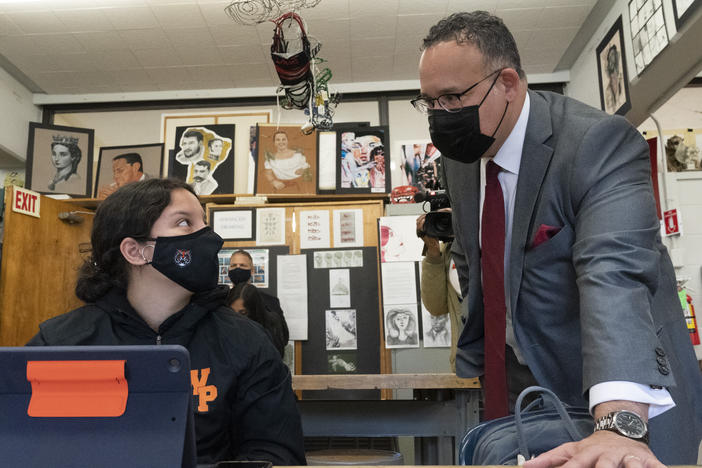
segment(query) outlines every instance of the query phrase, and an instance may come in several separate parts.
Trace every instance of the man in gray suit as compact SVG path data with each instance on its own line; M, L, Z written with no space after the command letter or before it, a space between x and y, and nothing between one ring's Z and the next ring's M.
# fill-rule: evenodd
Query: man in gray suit
M443 172L452 203L456 247L454 255L468 312L458 344L456 371L461 377L485 376L486 412L489 398L507 411L507 392L513 396L532 381L551 389L569 405L589 405L599 429L580 442L563 445L524 465L529 468L539 468L572 462L584 465L662 466L656 457L667 464L694 464L702 433L702 381L676 295L674 269L660 238L651 184L648 148L640 134L622 117L609 115L558 94L529 91L514 39L500 19L485 12L456 13L434 25L425 39L419 66L421 93L412 105L428 114L431 139L443 155ZM496 250L500 261L486 264ZM495 333L494 323L499 323L506 334ZM650 417L650 448L645 444Z

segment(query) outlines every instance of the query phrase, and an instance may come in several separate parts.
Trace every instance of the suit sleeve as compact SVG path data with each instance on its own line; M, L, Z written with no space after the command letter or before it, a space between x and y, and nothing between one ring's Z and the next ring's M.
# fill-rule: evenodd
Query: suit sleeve
M650 385L669 385L673 379L656 371L654 348L658 342L652 316L652 302L659 280L660 253L658 249L659 223L656 215L650 173L649 150L641 135L622 118L616 116L598 122L590 128L582 140L570 176L570 194L575 215L575 241L573 245L573 260L580 297L580 313L583 355L583 380L584 390L600 382L621 380Z

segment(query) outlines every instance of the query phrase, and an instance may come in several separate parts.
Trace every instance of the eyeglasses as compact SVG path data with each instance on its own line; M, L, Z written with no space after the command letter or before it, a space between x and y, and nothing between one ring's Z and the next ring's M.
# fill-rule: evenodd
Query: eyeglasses
M504 69L498 69L489 74L479 81L474 84L464 91L460 93L449 93L441 95L436 98L432 98L420 95L410 101L414 108L418 111L424 114L427 114L429 110L435 108L435 103L438 103L441 108L452 113L459 112L463 106L461 100L462 96L470 91L484 81L495 74L499 73Z

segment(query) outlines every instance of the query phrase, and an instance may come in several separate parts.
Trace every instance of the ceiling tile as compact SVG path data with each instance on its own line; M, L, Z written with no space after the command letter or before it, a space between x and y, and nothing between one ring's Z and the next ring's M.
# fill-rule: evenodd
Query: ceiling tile
M58 54L83 52L85 50L78 40L71 34L48 34L32 36L33 37L39 52Z
M376 56L385 55L389 56L393 54L395 49L394 37L386 37L388 38L365 39L351 39L351 56L353 60L370 55Z
M40 86L48 93L52 93L55 87L68 86L80 86L81 82L80 78L82 74L78 72L45 72L37 74L35 79Z
M76 33L72 35L78 40L85 50L90 51L106 51L113 50L128 49L128 44L117 31L106 31L102 32L98 32Z
M425 15L399 15L397 19L397 32L398 36L405 34L417 35L423 37L428 33L429 29L441 19L443 18L443 14L427 14ZM418 41L418 46L420 42Z
M268 63L242 63L232 68L232 78L239 80L246 78L248 76L258 79L269 78L270 76L268 72Z
M191 66L187 68L191 81L207 82L215 80L225 80L230 78L234 71L234 67L226 65L217 65L215 66Z
M53 12L49 11L44 11L39 14L34 12L25 12L9 13L8 16L16 26L20 28L23 33L28 34L61 33L67 31L63 24Z
M145 49L133 51L142 66L147 67L175 67L183 64L175 50L171 48L157 48L155 49Z
M536 24L540 21L543 13L543 8L520 8L514 9L496 10L496 15L502 18L507 27L511 30L518 30L533 29Z
M323 0L320 4L313 8L304 8L298 13L306 20L312 20L314 19L321 20L347 19L352 13L349 11L353 8L353 4L362 2L364 0ZM380 2L375 3L390 4L397 3L397 0L384 0Z
M398 14L425 14L429 10L436 13L445 14L448 4L448 0L431 0L429 8L426 0L402 0L399 4Z
M402 80L418 79L418 71L419 53L415 54L398 54L394 56L394 60L392 68L393 74L395 74L395 79L404 79Z
M215 47L215 43L208 29L206 28L191 28L187 29L169 29L165 30L165 34L170 40L172 45L177 48L184 47Z
M61 68L57 62L54 55L44 54L39 54L35 55L18 55L12 58L12 63L26 74L31 74L44 72L59 71Z
M197 4L187 3L189 4L167 5L156 5L152 6L152 10L162 27L171 29L201 27L206 27L205 21Z
M270 57L258 43L252 46L225 46L219 47L219 54L223 61L229 64L240 63L252 60L269 60Z
M352 60L352 77L354 81L382 81L392 79L392 68L385 65L393 62L393 56L381 56L371 57L367 56Z
M239 28L222 26L217 26L209 28L209 30L211 35L216 44L220 46L227 46L249 44L258 44L260 43L258 35L254 28L243 30Z
M506 9L527 8L541 8L547 5L550 2L547 0L497 0L497 9L502 10Z
M565 51L565 47L559 47L557 48L540 48L534 49L528 48L520 51L520 55L523 64L538 64L553 63L553 69Z
M114 29L108 18L103 12L107 10L97 9L84 9L80 10L59 10L54 12L60 21L65 25L66 31L73 32L102 31L108 31Z
M0 36L0 53L10 56L27 54L30 55L34 55L40 53L38 46L34 39L34 36Z
M573 28L545 29L534 31L529 40L525 43L524 48L533 49L542 49L551 48L555 45L563 45L562 51L564 52L575 36L579 28L572 27Z
M93 59L92 56L86 53L80 53L76 54L56 54L55 59L61 71L78 71L82 72L91 71L96 71L97 68Z
M538 25L539 28L549 28L556 27L560 28L573 27L580 27L591 11L592 7L588 5L577 5L573 6L553 7L544 7L541 19Z
M228 25L233 27L237 24L225 13L224 9L231 1L222 2L221 0L214 3L200 3L199 7L202 15L205 21L210 27L220 25Z
M93 53L91 54L96 65L100 69L112 71L119 70L126 70L130 69L141 68L141 65L131 50L113 50L102 53Z
M171 46L170 42L161 28L154 28L152 29L143 29L124 31L120 31L119 33L124 43L132 50L160 48L166 48Z
M468 12L478 10L487 11L494 14L498 2L495 0L449 0L446 10L446 15L456 12Z
M364 16L354 17L349 26L350 34L352 38L369 38L394 36L396 32L397 22L397 16L386 15L384 16ZM403 32L402 36L406 37L408 35Z
M529 41L531 38L537 31L530 29L528 30L514 30L510 31L514 38L517 45L518 49L520 49L528 47Z
M338 20L333 20L317 22L311 25L307 33L317 38L323 43L327 40L332 40L338 38L348 37L350 33L350 21L347 19L342 19ZM271 43L273 35L271 34L267 41Z
M150 75L144 69L134 69L132 70L116 70L112 72L115 82L124 85L153 85L154 82Z
M128 8L113 8L108 11L107 15L114 28L119 30L142 29L156 28L160 25L149 7L130 7Z
M180 58L183 65L189 66L196 65L212 65L221 63L221 59L219 55L217 47L211 47L207 48L203 47L190 47L188 48L176 48L176 52Z
M175 83L185 81L191 81L190 76L186 68L178 67L161 67L157 68L148 68L144 71L157 83Z
M11 35L15 35L22 34L22 32L11 20L6 14L0 14L0 36Z
M376 14L380 16L393 15L397 15L398 13L400 2L399 0L353 0L348 2L349 4L349 13L352 18L363 15Z

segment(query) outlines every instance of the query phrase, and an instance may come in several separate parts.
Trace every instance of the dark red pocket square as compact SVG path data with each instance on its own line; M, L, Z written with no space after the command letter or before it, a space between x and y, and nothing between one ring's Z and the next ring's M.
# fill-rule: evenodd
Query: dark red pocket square
M561 227L550 226L548 225L542 224L538 229L531 244L530 249L535 248L553 237L561 231Z

